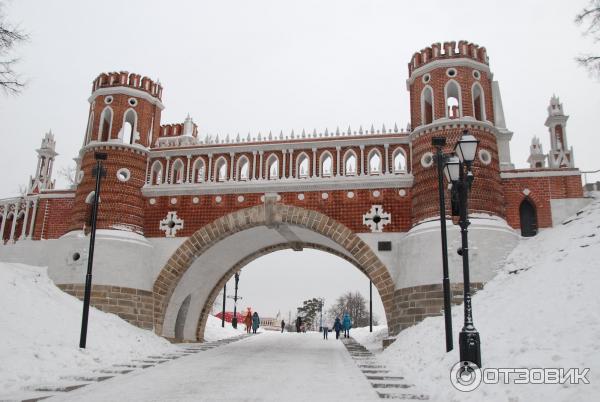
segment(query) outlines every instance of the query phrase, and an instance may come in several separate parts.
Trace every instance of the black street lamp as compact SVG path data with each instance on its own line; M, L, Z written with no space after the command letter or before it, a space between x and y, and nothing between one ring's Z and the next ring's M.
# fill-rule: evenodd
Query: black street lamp
M232 326L233 328L237 328L237 303L238 299L241 299L241 297L238 297L238 285L239 281L240 271L239 271L234 274L235 281L234 298L233 296L234 304L234 309L232 321Z
M107 154L105 153L96 152L95 155L96 165L92 171L92 176L96 178L91 218L91 228L89 250L83 307L81 332L80 335L80 348L86 348L87 331L92 282L92 271L96 229L101 179L106 176L106 171L102 166L102 161L107 159Z
M434 137L431 144L436 147L436 161L438 177L439 208L440 214L440 225L442 248L443 284L444 308L446 347L447 352L453 350L453 342L451 308L451 294L448 263L447 241L446 218L444 189L443 182L443 171L446 158L442 149L446 144L446 137Z
M226 304L226 282L224 285L223 291L222 310L222 320L221 318L222 324L221 322L223 329L225 326L225 322Z
M452 183L452 189L453 217L458 212L461 235L461 247L458 251L462 257L463 263L464 309L464 325L459 335L460 361L469 361L481 368L480 336L474 325L472 315L469 268L468 227L470 223L468 216L468 197L474 177L471 169L479 141L466 130L454 148L456 155L447 159L445 169L446 178Z
M370 332L373 332L373 323L372 304L372 289L373 285L372 281L370 281L369 296L369 322Z

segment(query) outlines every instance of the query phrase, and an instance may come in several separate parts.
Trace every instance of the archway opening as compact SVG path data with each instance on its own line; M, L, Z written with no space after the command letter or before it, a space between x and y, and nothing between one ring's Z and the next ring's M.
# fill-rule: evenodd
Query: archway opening
M532 203L527 197L521 203L519 209L520 219L521 235L524 237L531 237L536 235L538 230L537 217L535 206Z
M269 199L263 205L252 207L226 215L200 229L180 245L156 278L153 289L155 300L154 316L156 332L168 338L174 338L178 313L186 298L191 295L184 331L184 340L202 340L206 323L215 300L225 284L235 273L256 259L279 250L290 249L297 251L316 249L333 255L348 262L363 275L363 282L368 285L369 281L373 282L374 293L378 292L384 307L384 316L379 319L389 323L393 312L394 283L390 272L373 251L361 238L339 223L315 211L277 203ZM307 292L307 297L317 296Z

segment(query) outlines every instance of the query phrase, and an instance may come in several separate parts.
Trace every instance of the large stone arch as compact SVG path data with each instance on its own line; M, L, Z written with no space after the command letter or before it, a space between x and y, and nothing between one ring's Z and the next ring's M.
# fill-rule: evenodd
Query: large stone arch
M392 318L394 285L392 277L386 266L381 262L372 249L347 227L333 219L316 211L288 205L276 203L274 197L266 197L265 204L240 210L223 216L199 229L178 247L159 273L153 285L154 307L154 328L157 333L163 335L167 308L175 290L184 275L194 262L218 243L239 232L262 226L269 228L279 228L287 225L303 228L329 239L343 251L341 255L355 265L371 280L378 291L383 303L388 324ZM213 300L215 290L219 288L219 284L232 275L238 264L248 264L249 260L230 265L225 275L220 275L211 287ZM205 307L202 312L197 331L197 336L203 333L207 313ZM245 258L256 258L276 249L255 251ZM300 248L305 245L289 242L280 248ZM316 248L320 245L310 245ZM336 250L323 250L331 252Z

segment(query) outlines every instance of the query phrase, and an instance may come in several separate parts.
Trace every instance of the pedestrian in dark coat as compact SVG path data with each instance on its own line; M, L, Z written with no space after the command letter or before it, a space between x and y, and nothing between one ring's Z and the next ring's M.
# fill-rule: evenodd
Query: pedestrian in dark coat
M284 332L285 324L284 320L282 320L281 323L281 333L282 333Z
M336 317L335 320L333 327L333 328L336 333L336 339L339 339L340 333L343 327L339 317Z
M257 313L258 312L254 312L252 318L252 329L254 334L256 334L258 329L260 325L260 319Z
M302 321L300 316L298 316L296 320L296 332L301 332Z
M344 330L344 337L347 338L350 336L349 333L350 329L352 325L351 319L348 313L344 313L343 319L342 322Z

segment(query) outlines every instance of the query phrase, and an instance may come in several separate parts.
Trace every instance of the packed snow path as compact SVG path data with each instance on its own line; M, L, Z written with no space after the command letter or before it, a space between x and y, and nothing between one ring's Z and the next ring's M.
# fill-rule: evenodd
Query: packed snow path
M323 340L321 335L316 333L299 334L266 332L231 344L164 363L156 367L134 372L76 390L51 399L69 401L115 401L119 400L136 401L213 401L217 400L238 401L332 401L336 400L355 401L375 401L381 399L351 357L342 343L334 339Z

